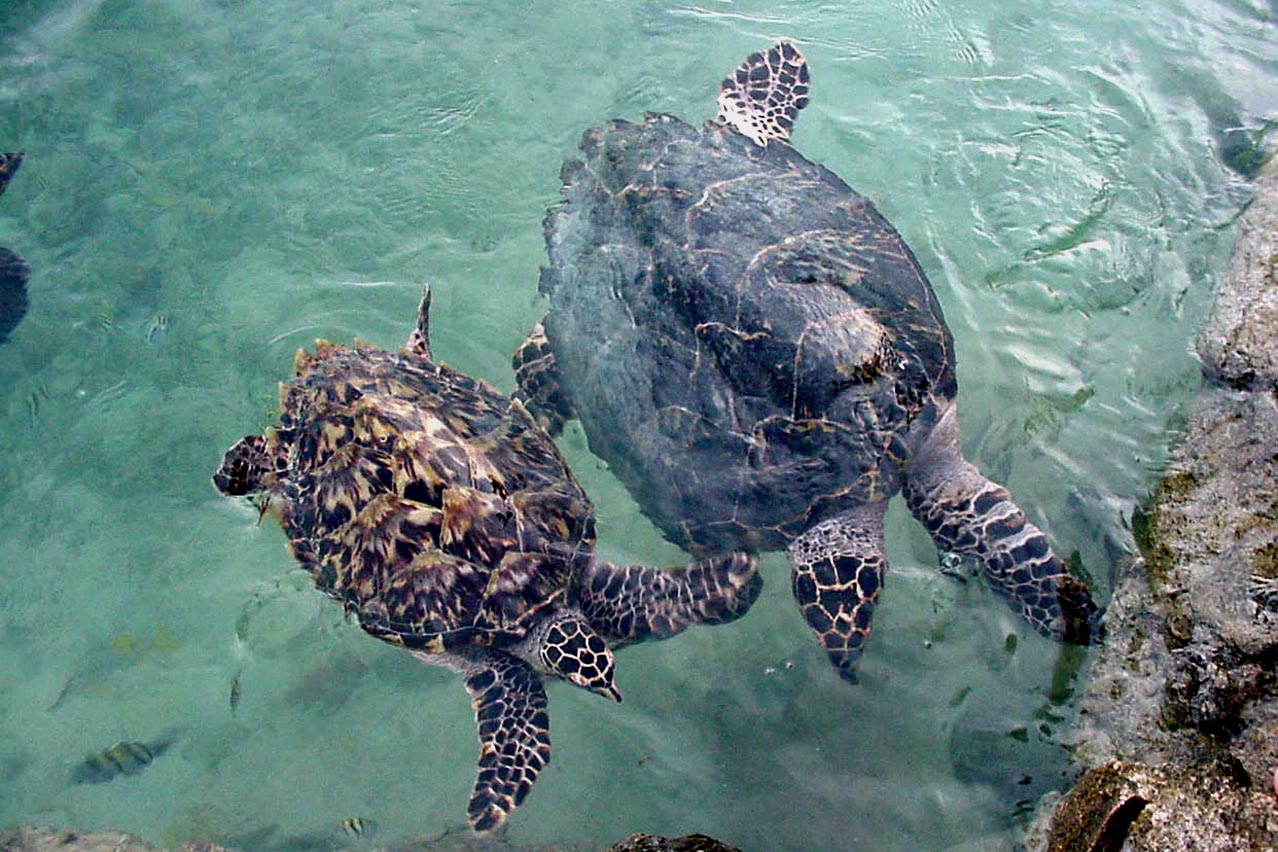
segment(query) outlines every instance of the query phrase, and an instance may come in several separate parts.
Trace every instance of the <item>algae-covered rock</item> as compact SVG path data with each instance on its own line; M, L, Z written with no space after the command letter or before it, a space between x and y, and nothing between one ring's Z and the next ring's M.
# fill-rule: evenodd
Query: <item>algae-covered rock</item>
M1185 849L1254 852L1278 847L1278 607L1278 167L1272 162L1256 183L1254 199L1240 219L1230 267L1220 286L1215 307L1197 342L1206 382L1189 416L1186 432L1146 509L1133 522L1141 556L1122 568L1106 620L1108 639L1094 659L1080 704L1074 757L1083 774L1079 782L1032 831L1027 847L1050 852L1180 852Z
M1158 767L1123 761L1111 761L1090 769L1058 806L1046 844L1047 852L1142 850L1146 852L1189 852L1203 849L1218 852L1247 852L1273 848L1271 842L1278 820L1272 796L1253 789L1236 767L1217 765L1167 766Z
M1219 289L1212 314L1201 333L1197 346L1208 379L1232 388L1248 388L1258 384L1273 387L1278 376L1278 347L1274 343L1278 328L1278 169L1272 160L1257 179L1255 192L1247 210L1240 219L1230 267Z
M40 828L25 824L0 830L0 852L158 852L155 847L132 835L116 832L84 832L62 828ZM477 835L467 829L450 829L437 836L400 843L390 847L376 847L391 852L586 852L579 847L558 845L532 846L514 843L503 837L496 838ZM702 833L670 838L637 832L608 848L605 852L742 852ZM171 852L234 852L228 848L209 842L188 842ZM336 850L343 844L323 843L309 847ZM299 848L286 843L283 848ZM367 848L360 843L356 848Z

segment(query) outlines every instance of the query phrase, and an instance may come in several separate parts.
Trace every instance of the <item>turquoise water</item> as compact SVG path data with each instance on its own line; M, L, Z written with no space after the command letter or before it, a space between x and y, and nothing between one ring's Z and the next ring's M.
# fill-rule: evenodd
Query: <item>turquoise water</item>
M477 749L468 701L459 680L361 634L291 565L280 529L213 492L208 479L226 445L266 424L295 349L320 336L397 346L408 332L422 281L434 285L433 348L443 360L510 390L509 356L541 309L534 295L544 209L557 198L559 163L591 124L659 109L693 119L711 114L718 80L747 53L782 35L800 42L813 67L814 95L794 142L871 197L905 235L932 278L956 336L967 454L1000 481L1103 589L1129 545L1125 517L1155 478L1198 375L1190 346L1224 262L1247 183L1224 162L1246 163L1246 139L1278 112L1277 11L1260 0L1041 3L615 2L478 3L0 0L0 148L28 155L0 205L0 240L32 264L31 313L0 351L0 826L20 820L139 832L158 844L219 837L256 850L324 845L347 816L377 824L373 843L441 833L462 823ZM783 559L769 556L765 595L744 621L621 652L622 706L562 685L550 687L555 759L511 822L511 841L600 848L632 831L709 833L749 850L1009 850L1034 800L1063 782L1071 674L1082 660L1029 633L979 584L940 575L929 540L897 504L888 518L892 570L857 689L830 673L790 597ZM681 563L571 428L560 444L599 506L602 556L616 561ZM174 744L141 773L96 786L70 783L78 761L117 740L161 741Z

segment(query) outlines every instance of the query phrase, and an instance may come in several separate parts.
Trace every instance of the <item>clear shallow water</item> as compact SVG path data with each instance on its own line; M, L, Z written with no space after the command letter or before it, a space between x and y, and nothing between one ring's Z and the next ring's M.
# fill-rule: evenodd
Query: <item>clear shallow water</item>
M265 425L295 349L318 336L395 346L407 335L422 280L435 286L434 349L448 362L511 390L508 356L541 310L534 295L544 209L557 198L559 164L589 125L660 109L693 119L711 114L718 79L748 52L783 34L800 42L814 68L814 104L801 118L795 145L871 197L906 236L932 277L957 339L964 434L971 458L1004 483L1067 553L1075 548L1102 590L1126 540L1123 517L1156 478L1169 430L1198 382L1189 342L1206 311L1247 186L1220 155L1278 111L1274 6L1258 2L1044 3L659 3L122 2L9 2L0 3L0 147L28 157L0 204L0 240L32 263L31 313L0 351L0 824L24 820L140 832L159 843L218 836L254 848L315 845L349 815L377 821L376 841L440 832L461 823L477 746L461 683L359 633L290 564L279 529L213 492L207 480L227 444ZM621 706L552 685L555 759L512 822L512 840L601 847L630 831L708 832L747 849L986 850L1009 849L1028 803L1062 781L1070 659L1022 627L981 585L940 576L928 539L898 504L889 517L892 571L858 689L830 674L790 598L783 560L769 557L765 595L746 620L620 654ZM681 563L571 430L561 444L599 506L602 556L613 560ZM71 785L75 763L118 739L175 742L146 772L103 785Z

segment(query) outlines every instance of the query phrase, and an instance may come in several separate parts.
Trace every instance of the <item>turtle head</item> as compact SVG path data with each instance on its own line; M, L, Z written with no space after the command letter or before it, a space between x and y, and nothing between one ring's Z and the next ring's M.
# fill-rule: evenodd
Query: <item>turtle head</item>
M604 639L577 613L564 613L551 618L537 633L535 645L538 657L546 670L578 686L618 702L623 699L614 682L614 658Z
M263 490L263 475L272 469L268 457L265 438L260 435L251 435L238 440L224 455L221 465L213 477L214 487L224 496L242 496Z

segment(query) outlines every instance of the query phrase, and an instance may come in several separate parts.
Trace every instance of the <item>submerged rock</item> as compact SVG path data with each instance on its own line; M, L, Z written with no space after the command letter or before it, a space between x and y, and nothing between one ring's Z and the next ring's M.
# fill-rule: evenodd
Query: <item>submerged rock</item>
M6 829L0 829L0 852L157 852L156 848L135 836L117 832L83 832L61 828L42 828L24 824ZM468 830L450 830L437 837L426 838L390 847L390 852L587 852L579 847L556 845L534 847L510 842L506 839L479 836ZM607 852L742 852L703 834L693 834L675 838L668 838L647 834L634 834L608 848ZM235 852L227 847L206 841L184 843L172 852ZM311 844L309 848L336 849L342 844L330 843Z
M1076 787L1040 820L1026 845L1032 850L1160 852L1191 850L1246 852L1278 849L1278 565L1278 289L1278 162L1272 161L1256 182L1254 199L1241 218L1231 264L1197 345L1206 378L1183 439L1145 512L1133 520L1142 555L1123 571L1106 619L1109 638L1097 654L1080 708L1075 759L1085 772Z
M705 835L699 834L687 835L673 839L647 834L634 834L611 847L607 852L741 852Z
M0 831L0 852L154 852L156 848L134 836L116 832L97 832L89 833L57 828L39 828L25 824ZM228 852L224 848L212 843L185 843L174 852Z
M1200 765L1182 766L1174 762L1159 766L1123 761L1112 761L1090 769L1058 806L1046 847L1048 852L1155 850L1162 852L1191 852L1195 850L1238 852L1273 849L1273 832L1276 826L1273 797L1249 791L1248 779L1235 773L1236 767Z

